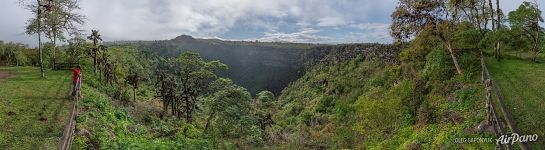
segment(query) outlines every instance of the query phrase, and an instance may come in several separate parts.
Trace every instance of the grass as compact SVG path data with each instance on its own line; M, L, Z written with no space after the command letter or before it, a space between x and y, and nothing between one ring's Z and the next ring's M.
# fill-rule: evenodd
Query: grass
M545 147L545 140L541 137L545 137L545 128L543 127L545 118L545 63L534 63L527 59L509 58L504 59L499 62L492 58L487 58L487 64L492 77L497 83L505 99L505 104L513 117L516 124L521 132L526 135L531 134L538 134L539 138L537 142L530 143L530 146L535 149L539 149Z
M0 80L0 149L55 149L61 136L69 114L70 104L69 96L71 83L70 78L70 72L66 71L46 71L46 79L41 79L39 75L39 69L32 67L0 67L0 72L8 72L15 75L10 78Z

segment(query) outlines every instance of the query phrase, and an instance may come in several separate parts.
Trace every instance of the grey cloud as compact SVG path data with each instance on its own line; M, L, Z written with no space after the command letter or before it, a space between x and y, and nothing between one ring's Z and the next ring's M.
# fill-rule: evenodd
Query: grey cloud
M101 30L104 40L157 40L173 38L181 34L188 34L198 37L220 37L224 36L236 39L241 35L248 35L247 30L260 33L255 36L264 35L263 39L279 36L295 35L314 35L312 36L297 36L304 39L292 41L321 41L326 42L330 41L347 42L363 38L381 41L388 35L388 31L385 27L390 21L390 14L397 4L397 0L383 0L379 1L373 0L81 0L81 13L87 16L88 20L83 28L88 31L92 29ZM0 2L0 17L3 21L0 25L0 40L10 40L28 43L35 43L34 37L30 37L23 34L26 19L31 17L29 12L17 4L17 0L5 0ZM514 10L523 0L502 1L505 12ZM343 30L354 29L349 37L343 37L346 32L334 32L338 29ZM310 29L319 29L314 33L309 33ZM248 37L240 37L237 39L248 39ZM539 5L542 9L545 4ZM368 36L380 36L374 38ZM357 37L360 33L362 37ZM262 37L253 37L257 39Z

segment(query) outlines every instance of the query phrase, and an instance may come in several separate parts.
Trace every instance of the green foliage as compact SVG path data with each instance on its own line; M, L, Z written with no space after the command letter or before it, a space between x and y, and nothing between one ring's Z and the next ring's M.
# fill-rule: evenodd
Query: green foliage
M200 104L206 115L205 127L204 132L217 138L222 139L239 147L246 145L260 144L262 140L260 134L261 134L257 126L257 119L250 113L252 100L250 95L245 88L234 85L231 80L221 79L212 85L217 89L217 90Z
M122 108L116 108L110 103L110 99L95 89L84 84L82 88L85 96L81 101L81 108L87 110L79 114L77 130L83 133L76 136L72 147L75 149L214 149L213 141L200 136L200 132L193 125L175 121L165 121L154 118L151 125L145 126L141 125Z
M30 65L33 63L31 59L32 53L32 49L27 48L27 46L20 43L10 43L12 42L6 43L0 42L0 64L6 65L23 66Z
M461 49L465 51L475 51L480 48L479 45L480 42L483 38L481 33L482 31L476 28L471 24L468 22L462 22L456 26L456 29L453 34L455 43L454 44L455 48Z
M256 96L257 96L257 100L261 101L262 102L271 102L275 100L274 94L272 92L268 91L263 91L259 92Z
M521 40L526 42L513 43L515 49L533 52L534 54L534 62L541 50L539 47L541 43L539 42L544 40L543 34L545 34L544 29L538 24L544 22L543 18L541 16L541 11L535 3L529 2L523 2L516 10L509 13L509 20L510 26L514 36L521 39Z
M450 78L452 76L453 70L452 64L444 49L437 47L433 48L431 52L426 56L426 66L425 64L423 71L422 69L422 74L424 78L428 78L430 80L446 80Z

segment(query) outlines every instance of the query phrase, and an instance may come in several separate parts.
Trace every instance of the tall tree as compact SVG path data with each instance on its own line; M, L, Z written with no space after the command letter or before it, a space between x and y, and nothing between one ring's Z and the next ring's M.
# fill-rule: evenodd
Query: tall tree
M141 70L141 69L135 67L131 67L131 68L127 77L126 78L126 82L130 85L132 86L133 92L133 104L136 104L136 91L140 86L142 84L141 82L145 81L144 73ZM137 105L132 105L135 106Z
M196 53L191 52L187 52L182 54L177 58L177 62L175 68L176 76L179 77L178 88L178 96L177 100L179 100L180 113L176 114L177 116L184 115L186 121L191 122L193 121L193 114L197 106L198 97L204 94L208 88L209 84L216 79L217 79L217 75L215 74L215 70L220 69L225 69L228 67L226 65L218 61L214 61L206 62Z
M92 41L93 45L94 46L90 49L89 54L93 59L93 67L95 74L97 71L97 61L98 53L100 52L100 48L101 48L99 45L102 40L101 35L100 35L98 30L92 30L92 31L91 35L87 37L88 39Z
M167 73L164 71L159 71L157 74L157 80L155 85L156 87L156 98L160 98L162 100L163 106L163 115L166 115L170 106L172 105L171 110L172 108L172 115L176 114L175 97L176 99L176 85L175 78L171 75Z
M533 60L535 61L540 51L539 49L540 41L543 36L542 33L544 29L538 25L541 22L545 22L541 16L541 12L538 7L537 4L529 2L523 2L516 10L509 13L508 15L511 27L511 28L517 35L522 37L528 40L531 44L531 50L534 54Z
M44 66L43 61L43 54L41 36L42 38L42 32L44 31L43 20L48 12L52 10L52 4L53 4L52 0L38 0L27 2L23 0L21 0L21 3L25 5L25 7L31 11L35 17L30 19L29 20L27 24L26 31L26 33L30 35L37 34L38 38L38 42L39 60L41 76L43 78L45 78Z
M50 0L51 9L47 13L44 18L45 36L50 39L51 43L53 43L52 56L52 68L56 62L56 46L57 40L61 40L65 40L64 33L68 33L70 35L78 35L80 32L77 25L83 24L85 17L75 12L80 9L79 5L77 0Z

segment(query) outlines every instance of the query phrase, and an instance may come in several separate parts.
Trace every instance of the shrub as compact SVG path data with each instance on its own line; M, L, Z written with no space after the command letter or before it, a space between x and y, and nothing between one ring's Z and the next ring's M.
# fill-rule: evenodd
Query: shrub
M452 73L453 68L447 55L444 49L438 47L434 48L433 48L431 52L426 56L426 63L422 72L423 77L432 80L441 80L441 81L449 79L452 76L453 72Z

